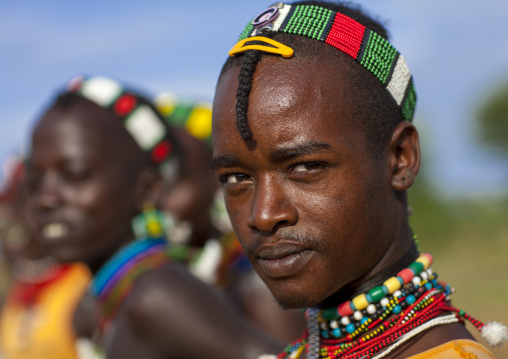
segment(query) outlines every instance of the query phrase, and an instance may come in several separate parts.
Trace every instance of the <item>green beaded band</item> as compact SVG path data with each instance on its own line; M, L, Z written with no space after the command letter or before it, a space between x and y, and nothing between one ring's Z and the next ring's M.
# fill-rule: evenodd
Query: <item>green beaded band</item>
M280 3L276 3L250 21L242 32L238 40L240 41L253 36L260 36L262 32L269 31L305 36L328 44L340 50L353 58L376 77L386 88L396 103L404 120L412 121L416 104L416 95L411 74L403 57L386 39L345 15L326 8L314 5L291 5Z

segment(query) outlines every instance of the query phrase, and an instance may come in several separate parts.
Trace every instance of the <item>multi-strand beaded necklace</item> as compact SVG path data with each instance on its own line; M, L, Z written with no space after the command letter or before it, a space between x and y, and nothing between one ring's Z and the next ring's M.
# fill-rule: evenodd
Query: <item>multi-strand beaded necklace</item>
M428 254L422 254L418 259L393 277L389 278L380 285L338 306L322 310L310 307L304 311L308 322L308 329L301 338L287 346L283 353L278 355L277 359L298 359L303 351L307 350L307 359L333 359L337 358L358 359L377 359L385 356L408 340L431 327L467 320L471 322L481 332L485 324L476 320L464 312L455 308L448 303L449 296L453 291L448 284L437 281L437 274L431 270L432 257Z
M135 279L145 272L159 267L169 262L172 258L171 254L168 250L167 241L163 238L156 239L138 239L130 243L124 247L116 254L96 273L90 286L90 292L96 298L98 307L100 312L100 320L98 334L102 335L107 329L112 322L119 308L131 290Z

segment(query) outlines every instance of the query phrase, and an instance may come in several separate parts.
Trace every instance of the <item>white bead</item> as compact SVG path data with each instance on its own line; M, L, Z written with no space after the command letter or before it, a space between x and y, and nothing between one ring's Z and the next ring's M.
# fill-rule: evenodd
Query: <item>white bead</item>
M330 323L330 327L333 329L337 329L339 325L338 324L337 320L332 320Z
M353 318L358 321L362 319L363 317L362 313L359 311L355 311L353 315Z
M398 290L394 292L393 296L396 297L400 297L402 296L402 292L399 290Z
M429 276L428 275L425 271L422 271L420 274L421 279L426 280L427 280Z
M412 282L415 286L419 285L421 282L421 281L420 277L416 276L414 278L413 276Z
M432 276L433 272L431 268L428 268L426 271L429 276Z
M341 318L341 324L345 326L349 324L350 324L350 322L349 317L345 316Z
M376 312L376 306L374 304L370 304L366 309L368 314L375 314Z
M389 303L389 299L385 297L386 298L381 299L380 303L382 307L386 307Z
M322 322L320 325L321 329L323 330L327 330L328 328L328 326L326 322Z

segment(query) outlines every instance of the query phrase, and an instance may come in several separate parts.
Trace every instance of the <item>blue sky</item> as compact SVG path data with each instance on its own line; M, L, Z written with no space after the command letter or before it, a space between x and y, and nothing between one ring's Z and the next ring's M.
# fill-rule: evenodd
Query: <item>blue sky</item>
M55 93L75 74L98 74L110 76L152 95L165 91L196 100L212 100L215 84L220 68L239 33L248 20L270 5L270 1L236 1L230 0L208 1L102 1L90 0L85 2L24 0L16 2L0 0L0 160L25 148L35 120ZM508 78L508 46L505 40L508 4L505 0L486 0L481 2L422 0L357 0L362 5L386 24L392 36L392 42L404 56L413 74L419 99L416 122L421 132L426 173L445 195L467 195L498 191L508 188L508 168L491 153L475 144L474 110L482 101Z

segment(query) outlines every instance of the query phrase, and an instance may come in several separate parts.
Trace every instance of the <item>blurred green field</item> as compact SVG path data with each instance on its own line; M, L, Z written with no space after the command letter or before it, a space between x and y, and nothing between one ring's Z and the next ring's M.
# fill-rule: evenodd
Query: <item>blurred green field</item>
M506 326L508 322L508 195L501 195L496 198L452 199L445 200L436 196L427 184L418 184L409 193L409 204L413 211L410 221L413 229L419 238L421 251L431 253L434 258L433 268L439 275L440 279L447 282L455 288L456 292L452 297L452 304L481 321L502 321ZM508 342L500 348L490 349L497 358L508 358ZM486 345L474 327L468 323L467 327L482 344Z

